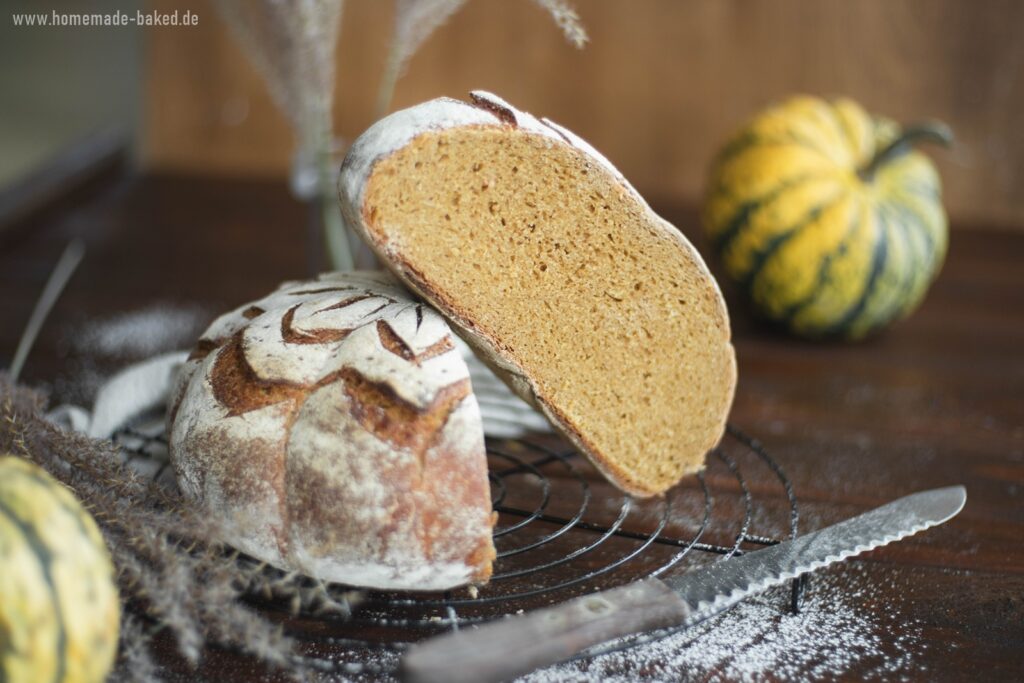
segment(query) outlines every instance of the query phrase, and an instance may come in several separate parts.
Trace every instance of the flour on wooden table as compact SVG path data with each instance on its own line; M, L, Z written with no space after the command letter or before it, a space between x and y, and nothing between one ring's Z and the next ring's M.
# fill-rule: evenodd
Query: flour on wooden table
M762 594L701 625L662 640L590 660L557 665L519 679L520 683L543 683L589 681L689 681L829 680L851 671L889 680L918 678L923 674L913 655L925 646L920 625L906 622L891 611L866 608L882 596L882 590L854 564L848 564L831 571L814 573L799 614L789 612L789 587Z
M172 350L192 348L199 334L211 317L209 311L195 305L156 304L123 313L66 324L62 332L62 344L71 352L63 362L62 371L53 382L53 389L60 402L89 406L101 385L112 375L125 367L127 363L138 361Z
M926 647L921 625L907 620L892 609L877 607L892 588L876 584L880 575L892 574L891 583L899 583L898 570L865 571L852 561L833 569L813 574L799 614L790 613L788 586L751 598L716 618L664 639L587 660L559 664L517 679L517 683L580 683L598 681L615 683L701 681L830 680L849 672L872 679L897 680L919 680L928 676L915 655ZM395 679L359 673L359 665L353 665L347 672L328 675L325 680L339 682ZM374 670L394 670L398 662L398 654L384 651L369 657Z
M81 353L113 357L145 358L166 351L191 347L209 315L197 307L165 305L160 304L85 323L81 328L75 331L72 341L74 348Z

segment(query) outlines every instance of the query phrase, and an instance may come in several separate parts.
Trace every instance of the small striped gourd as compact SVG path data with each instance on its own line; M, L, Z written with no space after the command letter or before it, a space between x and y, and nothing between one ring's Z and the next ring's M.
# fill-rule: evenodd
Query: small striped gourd
M104 680L110 670L117 650L120 608L112 564L106 547L93 519L66 488L37 466L21 458L0 455L0 680L12 683L94 683Z
M850 99L830 101L802 95L761 113L726 146L713 166L704 208L704 226L728 276L740 285L758 313L805 337L837 336L856 339L908 314L918 305L941 266L947 247L947 220L941 204L940 181L932 162L911 147L921 139L951 143L949 129L938 123L901 128L888 119L871 116Z

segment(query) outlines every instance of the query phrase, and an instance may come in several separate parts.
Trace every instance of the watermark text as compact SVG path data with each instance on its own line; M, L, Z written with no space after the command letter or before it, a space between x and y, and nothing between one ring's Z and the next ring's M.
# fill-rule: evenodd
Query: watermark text
M60 12L54 10L48 13L11 13L13 26L24 27L126 27L130 26L149 27L184 27L197 26L199 22L198 14L189 10L176 10L168 12L139 10L133 13L121 11L98 13L82 13Z

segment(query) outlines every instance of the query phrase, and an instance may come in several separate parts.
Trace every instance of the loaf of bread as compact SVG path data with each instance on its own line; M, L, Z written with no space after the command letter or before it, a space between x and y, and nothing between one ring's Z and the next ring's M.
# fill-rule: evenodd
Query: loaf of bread
M675 228L658 217L605 158L573 133L547 120L538 120L488 93L474 92L470 104L443 97L393 114L373 125L352 146L342 166L339 189L345 219L405 283L436 307L517 393L535 404L613 483L638 497L660 493L702 466L706 452L720 440L734 392L736 370L726 307L717 285L698 253Z
M325 274L315 281L286 283L270 295L218 318L206 331L180 373L171 400L170 453L181 489L223 521L226 542L268 563L330 581L383 589L439 590L488 580L495 553L491 536L493 521L480 412L470 385L468 371L444 319L428 307L413 300L384 273Z

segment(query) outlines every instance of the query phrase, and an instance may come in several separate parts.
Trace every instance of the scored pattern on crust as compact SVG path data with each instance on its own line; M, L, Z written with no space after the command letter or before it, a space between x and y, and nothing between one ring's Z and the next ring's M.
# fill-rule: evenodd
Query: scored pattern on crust
M377 273L324 274L317 282L286 283L269 296L220 317L207 330L179 374L171 405L171 455L182 490L225 518L232 545L273 564L330 580L382 588L444 588L488 578L493 557L490 502L480 412L470 387L469 372L444 320L436 312L412 300L387 276Z

